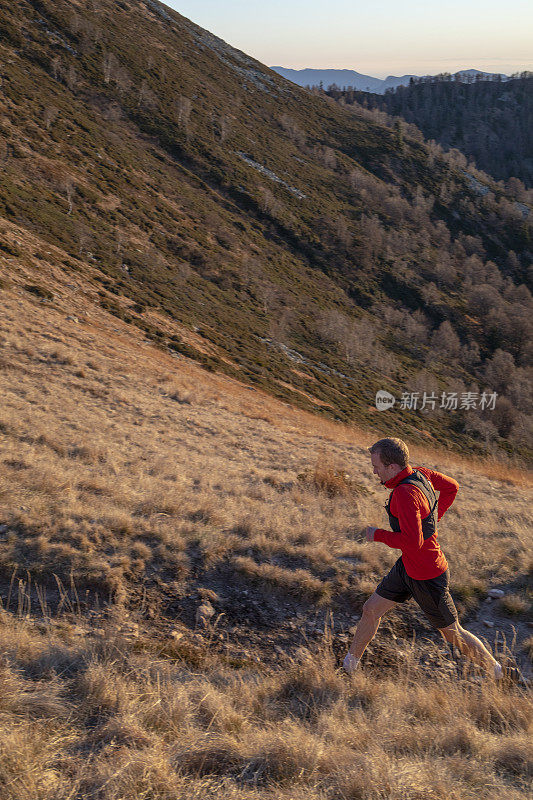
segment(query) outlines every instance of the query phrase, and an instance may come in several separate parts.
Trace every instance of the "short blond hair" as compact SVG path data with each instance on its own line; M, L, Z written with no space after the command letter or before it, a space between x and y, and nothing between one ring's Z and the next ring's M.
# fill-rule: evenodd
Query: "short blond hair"
M385 466L392 464L397 464L405 469L409 462L409 451L407 446L403 440L396 438L383 438L374 443L368 450L372 454L377 453Z

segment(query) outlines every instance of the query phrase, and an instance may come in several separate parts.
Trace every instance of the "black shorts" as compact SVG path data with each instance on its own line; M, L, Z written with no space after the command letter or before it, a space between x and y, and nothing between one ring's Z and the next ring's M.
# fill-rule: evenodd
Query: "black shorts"
M413 597L418 604L433 627L438 628L443 628L455 623L459 617L449 590L449 569L434 579L422 580L416 580L407 575L401 556L388 573L382 580L376 589L376 593L380 596L398 603L402 603Z

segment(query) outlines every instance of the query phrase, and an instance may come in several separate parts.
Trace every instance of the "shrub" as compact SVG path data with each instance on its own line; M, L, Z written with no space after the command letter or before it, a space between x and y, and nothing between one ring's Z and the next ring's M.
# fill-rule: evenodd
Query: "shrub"
M503 597L499 600L499 605L503 612L511 616L516 616L525 613L529 610L530 604L527 599L516 594L511 594Z
M326 494L330 497L341 496L347 496L351 494L367 494L368 490L365 487L351 479L344 469L335 467L326 460L319 460L313 469L304 471L297 476L300 483L307 487Z
M35 284L25 284L24 287L25 290L41 298L49 300L53 300L55 295L47 289Z
M273 564L265 563L259 564L250 557L240 556L233 559L236 570L242 575L260 585L271 586L295 596L303 598L318 604L327 603L330 599L330 587L325 583L305 569L290 570Z
M10 255L18 257L22 256L22 251L16 245L6 242L0 242L0 250Z

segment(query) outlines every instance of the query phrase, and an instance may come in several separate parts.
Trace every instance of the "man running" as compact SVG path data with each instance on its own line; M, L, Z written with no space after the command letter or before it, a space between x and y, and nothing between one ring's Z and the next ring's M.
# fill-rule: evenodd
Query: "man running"
M349 675L354 673L367 646L377 632L381 617L391 609L413 597L433 627L439 630L445 640L457 646L461 652L498 679L503 678L503 668L479 639L459 624L457 612L449 590L449 573L447 561L437 541L437 523L454 501L459 487L454 479L425 467L412 468L409 464L409 453L406 444L398 438L383 438L369 448L373 470L383 485L392 490L386 507L392 531L369 526L365 529L367 542L382 542L392 548L401 550L401 555L364 605L352 644L342 666Z

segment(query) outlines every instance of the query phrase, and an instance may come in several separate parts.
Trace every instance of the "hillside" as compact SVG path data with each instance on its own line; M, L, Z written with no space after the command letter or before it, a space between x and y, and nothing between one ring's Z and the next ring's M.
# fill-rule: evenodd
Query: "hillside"
M437 639L413 603L387 617L366 654L362 673L350 681L338 669L364 601L397 554L385 547L360 542L365 523L383 524L385 494L372 474L367 450L373 435L297 409L225 376L204 371L194 360L169 354L99 305L97 269L72 258L66 271L63 252L27 231L24 256L14 275L13 262L1 255L2 311L0 318L0 650L0 800L192 800L196 798L349 800L527 800L530 779L532 708L527 690L485 683ZM511 653L531 672L532 493L530 475L491 462L483 463L412 447L413 460L455 476L461 493L439 526L439 538L450 563L453 593L463 622L504 656ZM52 301L25 289L38 279L53 297ZM488 601L487 590L504 590L503 600ZM215 612L203 626L206 600Z
M418 79L385 94L349 93L340 95L349 103L354 101L368 108L377 108L417 126L426 139L434 140L447 150L455 147L475 162L478 168L505 182L518 198L533 187L533 73L524 73L502 82L497 80L479 80L469 83L459 82L449 75Z
M60 247L62 270L71 277L92 275L102 306L167 350L195 358L208 369L225 374L319 415L376 427L376 390L437 397L437 408L403 409L399 401L389 416L399 433L448 450L531 459L530 294L525 285L532 260L529 206L518 203L512 193L427 144L301 89L154 0L132 2L19 0L0 10L2 81L0 210L4 218L2 249L13 272L46 257L46 246ZM485 390L499 394L495 410L439 408L441 393L479 396ZM27 290L48 298L45 278L29 281ZM30 253L24 243L31 231L42 243Z

